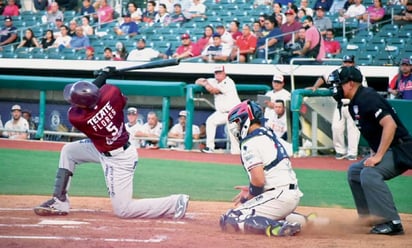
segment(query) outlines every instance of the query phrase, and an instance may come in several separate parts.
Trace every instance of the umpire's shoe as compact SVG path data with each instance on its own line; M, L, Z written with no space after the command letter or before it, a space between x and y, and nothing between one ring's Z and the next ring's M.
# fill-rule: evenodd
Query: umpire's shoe
M69 213L70 205L70 204L67 198L66 201L60 201L57 197L53 197L53 198L45 202L39 206L34 208L34 212L38 215L43 216L66 215Z
M178 220L184 218L185 215L187 210L190 196L188 195L182 194L178 196L178 199L176 204L175 211L173 218L174 220Z
M371 229L370 233L373 234L396 235L400 235L404 234L404 232L403 227L401 223L394 224L391 220L387 222L376 225Z

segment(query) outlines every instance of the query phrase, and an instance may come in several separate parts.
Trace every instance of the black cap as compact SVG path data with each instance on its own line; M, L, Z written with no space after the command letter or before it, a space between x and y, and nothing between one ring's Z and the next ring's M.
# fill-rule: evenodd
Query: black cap
M10 16L5 16L4 19L4 21L12 21L12 17Z
M354 63L355 61L355 56L353 55L346 55L342 57L343 61L343 62L347 62Z
M339 74L340 84L343 84L349 81L353 81L356 82L361 83L363 79L363 77L360 71L356 67L352 66L343 66Z
M146 42L146 40L144 38L140 38L136 41L139 42L147 43Z
M130 13L126 13L121 16L123 17L131 17Z

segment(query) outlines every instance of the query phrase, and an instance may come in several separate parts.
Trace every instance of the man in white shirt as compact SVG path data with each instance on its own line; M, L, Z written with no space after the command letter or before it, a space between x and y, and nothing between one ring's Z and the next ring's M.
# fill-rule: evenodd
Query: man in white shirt
M169 139L170 138L179 139L184 139L185 135L187 112L183 110L179 112L178 119L178 123L174 125L173 125L168 134ZM192 138L195 139L199 139L200 134L200 130L198 126L196 125L192 125ZM184 142L175 142L171 143L172 146L176 146L176 148L183 149L184 149Z
M7 129L12 130L16 130L14 131L5 131L3 132L3 136L7 137L10 139L18 139L23 140L28 139L28 135L29 125L26 119L23 118L22 115L21 107L18 105L13 105L11 109L12 119L6 122L4 128Z
M195 83L204 87L210 93L214 95L214 103L216 111L209 116L206 121L206 148L202 149L202 152L209 153L213 153L215 146L215 135L217 126L227 124L229 111L235 106L240 103L240 101L234 81L230 77L226 75L225 69L223 65L219 65L214 68L214 78L198 78ZM230 144L230 150L231 154L240 154L239 144L235 137L229 132Z
M347 10L347 11L343 13L343 18L347 19L348 18L355 18L361 21L362 21L362 16L366 11L366 7L362 4L362 0L354 0L354 4L350 5ZM343 21L342 17L340 20Z
M141 137L149 139L143 142L142 141L142 146L146 147L147 148L158 148L158 140L161 134L162 130L162 124L158 119L157 114L152 111L147 114L147 122L141 127L143 128L138 129L135 134L136 137Z
M291 93L285 89L284 88L285 82L284 84L284 79L283 75L276 73L275 75L274 73L272 84L273 90L269 91L265 95L270 97L270 101L265 101L265 105L264 116L266 120L266 124L265 126L272 129L273 125L274 122L277 117L277 115L275 111L275 104L277 100L281 100L287 105L286 103L291 100ZM287 124L287 119L286 122Z
M152 48L147 48L145 39L141 38L137 41L136 49L132 50L129 54L127 58L127 61L150 61L151 59L158 58L162 58L166 60L167 56Z
M143 123L138 119L138 112L137 108L133 107L129 107L127 110L127 119L128 121L125 126L127 131L129 132L129 142L133 143L134 144L136 148L140 148L140 143L136 136L135 136L137 131L143 127Z

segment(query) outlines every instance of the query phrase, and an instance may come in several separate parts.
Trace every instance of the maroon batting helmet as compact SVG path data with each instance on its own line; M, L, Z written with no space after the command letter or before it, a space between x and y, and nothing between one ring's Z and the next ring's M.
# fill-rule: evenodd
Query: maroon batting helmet
M78 105L83 107L92 108L95 106L98 100L100 95L99 90L96 85L93 84L89 82L83 81L78 81L77 83L71 84L66 85L64 91L63 95L65 100L72 104Z

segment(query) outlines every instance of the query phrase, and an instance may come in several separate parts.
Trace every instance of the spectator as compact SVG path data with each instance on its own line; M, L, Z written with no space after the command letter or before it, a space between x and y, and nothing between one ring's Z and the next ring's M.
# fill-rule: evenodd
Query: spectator
M167 58L167 56L152 48L150 48L146 47L146 43L145 39L141 38L137 41L136 49L132 50L128 56L127 55L127 60L130 61L149 61L152 59L159 58L163 58L163 59Z
M242 35L236 39L235 43L236 45L232 51L231 60L238 60L238 62L242 63L247 62L249 61L249 57L253 56L256 50L256 46L257 40L256 36L252 34L250 28L248 24L244 24L242 30Z
M266 14L261 14L258 19L258 22L260 26L260 29L259 29L262 33L265 29L265 25L264 25L266 18L267 20L268 15ZM275 12L272 16L276 17ZM282 22L277 22L280 23Z
M342 12L345 6L345 4L348 2L345 0L334 0L332 5L329 11L329 14L332 15L338 14ZM351 0L349 1L354 1L352 0ZM346 7L345 11L347 9Z
M329 11L333 3L333 0L316 0L316 1L313 8L316 9L320 6L322 6L322 7L326 12Z
M155 17L157 13L155 10L156 4L156 2L151 0L147 2L147 6L146 11L143 12L142 17L142 21L151 25L154 23Z
M282 32L273 16L271 16L266 18L265 21L265 30L263 34L264 36L260 38L257 39L257 48L256 57L259 58L266 58L265 54L268 53L268 58L275 58L274 51L283 49L283 43L284 45L282 34ZM266 38L267 40L267 49L266 46Z
M233 20L230 24L229 28L229 32L232 36L233 41L236 41L237 38L241 36L242 36L242 32L238 30L240 25L239 21L235 20Z
M45 11L47 9L48 1L49 0L35 0L37 1L33 1L34 7L36 11L34 12L39 11Z
M405 9L403 10L399 13L393 16L394 23L398 25L402 25L411 24L412 22L412 1L408 0L409 1L403 1L406 2L402 5L405 5Z
M190 15L190 19L197 18L206 18L206 14L205 16L206 10L206 6L199 0L193 0L192 4L191 5L188 10L188 11Z
M66 48L70 47L70 42L72 38L68 34L68 27L65 25L63 25L60 29L60 36L56 38L55 42L53 43L53 47L62 49L63 48L67 47Z
M127 119L128 121L125 126L126 128L126 130L129 134L129 142L135 145L136 148L140 148L140 142L135 135L136 135L136 132L143 127L143 123L139 122L138 116L139 116L137 108L133 107L129 107L127 110Z
M325 47L326 57L334 57L339 54L341 53L341 46L339 41L334 40L334 33L333 29L328 29L326 32L324 43Z
M138 23L142 20L142 12L140 8L138 8L136 3L134 2L129 2L127 5L127 11L131 16L132 21Z
M254 8L256 8L261 5L266 5L271 6L273 2L272 0L254 0L253 5Z
M360 133L353 119L351 118L348 107L349 103L349 99L344 98L338 102L338 108L335 109L332 120L332 125L333 145L336 153L335 156L336 159L340 160L345 158L349 160L356 160L357 158ZM329 74L325 74L317 79L314 85L311 89L314 90L318 89L322 84L326 83L331 84L328 80ZM355 64L355 57L352 55L344 55L343 60L342 67L353 67ZM367 87L367 83L364 76L361 84L365 87ZM347 142L345 142L345 135L347 138Z
M85 59L88 60L95 60L95 51L93 47L89 46L85 47Z
M391 95L392 98L395 98L407 100L412 100L412 69L411 62L409 58L405 58L401 60L398 74L394 76L390 82L388 91Z
M131 15L128 13L127 13L123 15L123 18L124 22L119 26L121 27L115 27L114 30L117 35L127 35L130 37L132 37L138 34L139 34L139 29L137 24L135 23L137 22L132 21Z
M166 10L169 14L173 12L174 10L174 6L175 2L180 2L182 1L170 0L161 0L160 3L165 4L166 8Z
M7 3L7 4L4 9L2 15L5 16L19 16L20 14L19 10L19 6L16 5L15 0L8 0Z
M82 22L82 26L81 26L83 30L83 34L86 36L89 36L94 34L94 30L92 26L90 26L90 20L89 16L84 16L81 18Z
M4 26L1 28L0 33L0 47L10 44L14 43L17 39L17 29L13 24L13 22L12 17L8 16L4 17Z
M97 14L98 18L100 24L106 24L112 22L114 17L114 11L112 7L108 4L107 0L100 0L100 6L97 10Z
M120 41L118 41L115 46L115 50L116 49L114 54L115 60L126 60L128 53L124 44Z
M59 4L60 8L63 12L66 11L77 10L78 0L57 0L58 4Z
M274 17L275 21L276 19L278 23L278 27L279 26L283 24L286 23L286 17L284 13L282 13L282 4L278 2L274 2L273 7L273 12L271 16ZM265 16L263 16L263 19L265 20L268 18ZM265 28L264 23L262 27L263 29ZM279 22L278 18L281 19ZM262 23L261 24L262 26Z
M366 11L363 15L361 20L365 23L369 23L372 24L376 23L380 21L384 18L385 14L385 10L382 5L382 0L373 0L373 5L367 7Z
M240 99L238 95L234 81L226 74L224 66L220 65L214 68L214 78L200 78L195 81L195 83L202 86L210 93L214 95L214 103L216 111L209 116L206 121L206 147L200 151L207 153L213 153L215 146L215 135L217 126L227 124L229 111L235 106L240 103ZM239 145L235 137L229 132L231 154L240 154Z
M69 24L69 28L68 35L72 37L76 36L77 35L76 30L76 29L78 26L77 22L74 20L70 20Z
M57 19L64 20L64 16L62 11L59 10L59 6L57 2L51 2L50 5L49 9L47 12L47 21L49 24L53 24L57 27L56 22Z
M28 135L29 125L27 121L27 120L22 117L22 113L20 105L13 105L11 109L12 119L6 122L4 128L8 129L13 131L5 131L3 132L3 136L7 137L10 139L16 139L23 140L28 139Z
M185 33L181 37L182 45L178 47L176 51L172 56L174 58L182 59L194 57L199 56L201 52L195 43L192 42L190 38L190 35Z
M203 50L201 54L202 56L203 61L212 62L225 62L229 60L231 54L231 50L232 48L225 44L222 44L222 42L220 34L216 33L214 34L213 35L213 45L210 45Z
M286 141L287 141L288 137L288 127L287 116L286 112L285 101L279 99L275 101L274 105L274 109L275 115L273 119L273 121L268 128L272 129L276 136Z
M103 59L106 60L119 61L123 60L121 59L116 57L113 53L112 49L108 47L107 46L104 50L104 52Z
M277 118L278 114L276 112L276 101L280 100L284 102L285 103L290 102L291 98L291 93L284 88L285 84L283 75L277 73L273 75L272 86L273 90L269 91L265 94L266 96L270 97L270 101L265 101L264 110L264 118L266 119L265 126L272 129L274 131L276 130L273 128L276 122L277 122ZM287 123L287 120L284 122ZM280 137L282 136L277 136Z
M37 130L37 126L35 122L32 119L32 115L30 111L28 110L22 110L22 117L27 121L29 128L29 130L33 131ZM29 133L28 136L29 139L33 139L35 138L35 134L33 133Z
M305 9L299 9L297 13L297 18L296 18L299 23L300 23L305 19L303 18L307 15Z
M325 59L325 50L324 41L322 36L318 30L313 24L313 20L311 16L306 16L306 18L304 22L303 23L303 27L307 28L306 29L305 36L305 44L303 48L301 50L295 51L293 53L305 58L315 58L317 62L314 63L316 63L320 62L324 57ZM312 63L314 62L310 62L308 63Z
M220 34L222 43L227 45L231 47L233 46L234 42L234 41L231 34L227 31L224 25L220 24L216 26L216 33Z
M326 36L325 35L328 29L332 29L332 22L329 17L325 16L325 11L322 6L319 6L316 10L316 15L314 18L314 23L315 27L319 30L322 36Z
M71 38L69 47L72 48L79 50L80 49L85 49L85 48L90 46L90 41L87 35L86 37L84 34L83 28L81 26L77 26L75 32L76 30L76 35Z
M342 21L344 20L342 18L346 19L350 18L354 18L360 21L361 22L363 22L363 15L366 11L366 7L362 4L362 0L354 0L354 4L350 5L346 11L340 14L343 16L339 19Z
M48 30L47 30L44 36L41 41L41 47L44 49L46 49L52 46L53 46L54 43L56 39L54 38L54 34L52 30L50 29Z
M186 22L186 18L183 13L182 10L181 4L177 3L175 4L174 5L174 11L170 14L168 19L167 21L167 25L171 23L182 23Z
M282 24L280 27L281 32L284 34L283 41L285 45L289 43L293 43L294 42L292 39L292 32L295 32L295 36L297 32L302 26L302 22L301 24L296 18L296 14L292 9L288 9L285 13L286 17L286 23Z
M196 44L201 52L202 51L207 47L210 45L213 45L213 38L214 30L212 26L208 25L204 28L204 33L202 37L197 40Z
M166 6L165 4L161 3L160 2L157 14L155 16L154 22L157 23L166 24L166 25L168 24L169 14L167 11Z
M260 24L261 20L260 20L253 22L252 31L253 35L258 39L262 37L263 37L262 30L263 30ZM264 23L264 20L263 21Z
M281 54L280 58L279 63L284 64L289 64L291 59L295 57L296 57L300 56L292 53L297 50L301 50L304 46L305 42L306 29L303 27L301 27L298 31L296 36L295 38L295 42L287 45L285 45L285 50L280 53Z
M173 125L168 134L169 139L170 138L179 139L184 139L185 137L186 124L187 112L183 110L179 112L178 119L178 123L174 125ZM198 126L193 124L192 127L192 139L196 140L199 139L200 131ZM170 144L174 147L181 149L184 149L184 142L174 142Z
M142 147L151 148L158 148L158 140L161 134L162 128L162 124L163 123L159 122L156 112L150 111L147 115L147 121L142 127L142 128L137 130L135 134L136 137L141 138L149 138L146 140L142 141Z
M96 18L95 14L96 12L95 8L94 7L91 3L91 0L83 0L82 3L82 7L80 9L79 14L85 16L89 16L89 18L91 17Z
M57 38L61 36L61 31L60 31L62 26L64 25L63 20L61 18L57 18L55 21L54 28L54 30L53 30L55 38ZM69 28L67 33L68 35L69 33ZM70 34L69 36L71 37Z
M301 9L305 10L306 15L313 16L314 14L313 10L309 7L309 0L301 0L300 3L300 5L299 9Z
M24 47L31 48L36 47L40 47L40 45L36 37L35 37L33 32L32 29L28 28L25 32L25 35L18 46L17 47L17 48Z

